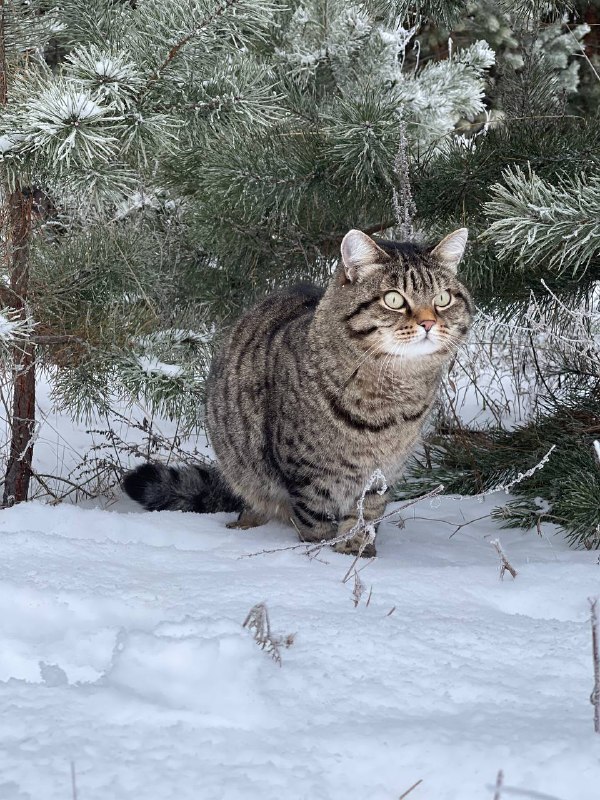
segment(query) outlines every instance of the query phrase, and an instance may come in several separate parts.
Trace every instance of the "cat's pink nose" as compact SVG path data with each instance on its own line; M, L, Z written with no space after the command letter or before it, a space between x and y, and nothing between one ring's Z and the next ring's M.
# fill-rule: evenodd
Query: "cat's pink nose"
M425 320L421 320L418 324L424 328L426 332L429 332L434 325L436 324L436 320L431 320L427 319Z

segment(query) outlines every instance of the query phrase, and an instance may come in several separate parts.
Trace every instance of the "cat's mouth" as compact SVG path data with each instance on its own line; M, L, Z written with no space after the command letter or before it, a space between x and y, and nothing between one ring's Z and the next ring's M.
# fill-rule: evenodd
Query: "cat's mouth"
M400 338L394 335L386 336L383 342L383 351L388 354L403 359L421 357L445 350L444 345L437 334L431 331L429 333L423 330L407 338Z

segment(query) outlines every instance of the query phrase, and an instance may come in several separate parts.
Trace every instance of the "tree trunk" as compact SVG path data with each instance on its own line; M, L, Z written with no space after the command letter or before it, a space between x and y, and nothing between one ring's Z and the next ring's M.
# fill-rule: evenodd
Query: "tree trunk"
M10 452L4 482L3 505L9 506L27 499L32 463L35 423L35 345L28 340L18 342L13 349L13 387ZM26 319L29 276L29 249L32 226L32 212L33 200L32 193L17 189L8 196L6 203L6 257L9 275L11 306L18 310L21 319Z
M35 426L35 345L29 341L20 341L13 347L13 386L10 452L4 482L3 505L7 506L27 499L31 470L33 450L33 437ZM20 319L27 318L27 302L29 278L29 249L32 225L33 194L17 188L6 195L3 212L5 260L9 281L8 291L3 292L11 307L18 310ZM8 76L7 72L5 18L6 11L4 0L0 0L0 105L6 105L8 97Z

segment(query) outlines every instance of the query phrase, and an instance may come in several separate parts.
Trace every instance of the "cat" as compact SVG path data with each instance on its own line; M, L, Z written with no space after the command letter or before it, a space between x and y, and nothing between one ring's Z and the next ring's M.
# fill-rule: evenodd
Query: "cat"
M467 243L467 230L461 227L430 250L411 244L372 239L359 230L351 230L342 240L340 261L325 290L306 285L273 293L241 317L214 358L207 383L206 427L217 459L217 470L198 466L178 470L160 465L142 465L124 478L124 491L150 509L175 508L200 511L233 510L241 512L232 527L249 528L277 519L293 524L303 542L318 542L352 534L334 545L338 552L375 556L375 545L357 525L357 504L374 470L379 469L391 486L400 476L436 398L444 372L468 332L475 308L468 291L455 274ZM388 497L373 489L364 496L364 521L371 522L381 518Z

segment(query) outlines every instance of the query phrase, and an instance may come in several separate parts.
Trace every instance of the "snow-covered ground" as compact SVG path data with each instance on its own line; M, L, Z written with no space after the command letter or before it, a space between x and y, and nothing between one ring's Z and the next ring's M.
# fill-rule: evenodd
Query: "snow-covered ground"
M281 549L297 544L293 529L274 524L245 532L226 530L227 516L143 512L125 497L102 508L32 502L0 513L0 800L259 800L399 800L413 785L409 800L492 800L498 770L505 772L502 800L519 797L597 800L600 796L600 736L593 733L591 632L587 597L600 594L599 553L571 551L550 527L543 535L500 530L485 514L507 497L493 496L482 500L439 497L406 509L404 529L392 521L381 524L377 558L359 573L366 590L355 607L352 580L341 582L353 560L328 551L311 560L299 550ZM38 395L45 417L36 446L36 469L43 474L68 474L99 437L49 411L48 390L41 384ZM275 635L297 634L279 667L241 625L252 606L265 601ZM497 535L519 575L499 581L498 556L489 541ZM123 439L141 436L124 428Z
M499 581L497 555L488 539L499 532L490 520L477 521L450 537L452 525L485 514L494 503L441 497L405 511L406 527L384 522L379 535L379 557L360 573L367 590L356 608L352 596L353 582L341 583L351 559L327 551L312 561L297 550L244 558L246 554L295 544L293 530L273 524L246 533L225 529L226 515L202 516L172 512L144 513L125 500L108 510L30 503L0 512L0 705L1 709L0 796L3 800L62 800L73 796L71 767L74 763L78 800L241 799L396 800L419 779L410 800L485 800L492 797L497 770L504 769L506 788L501 796L596 800L600 795L600 737L593 732L591 639L587 597L600 591L598 553L569 551L559 537L501 531L501 541L519 576ZM241 626L251 605L266 601L275 634L297 633L279 668Z

